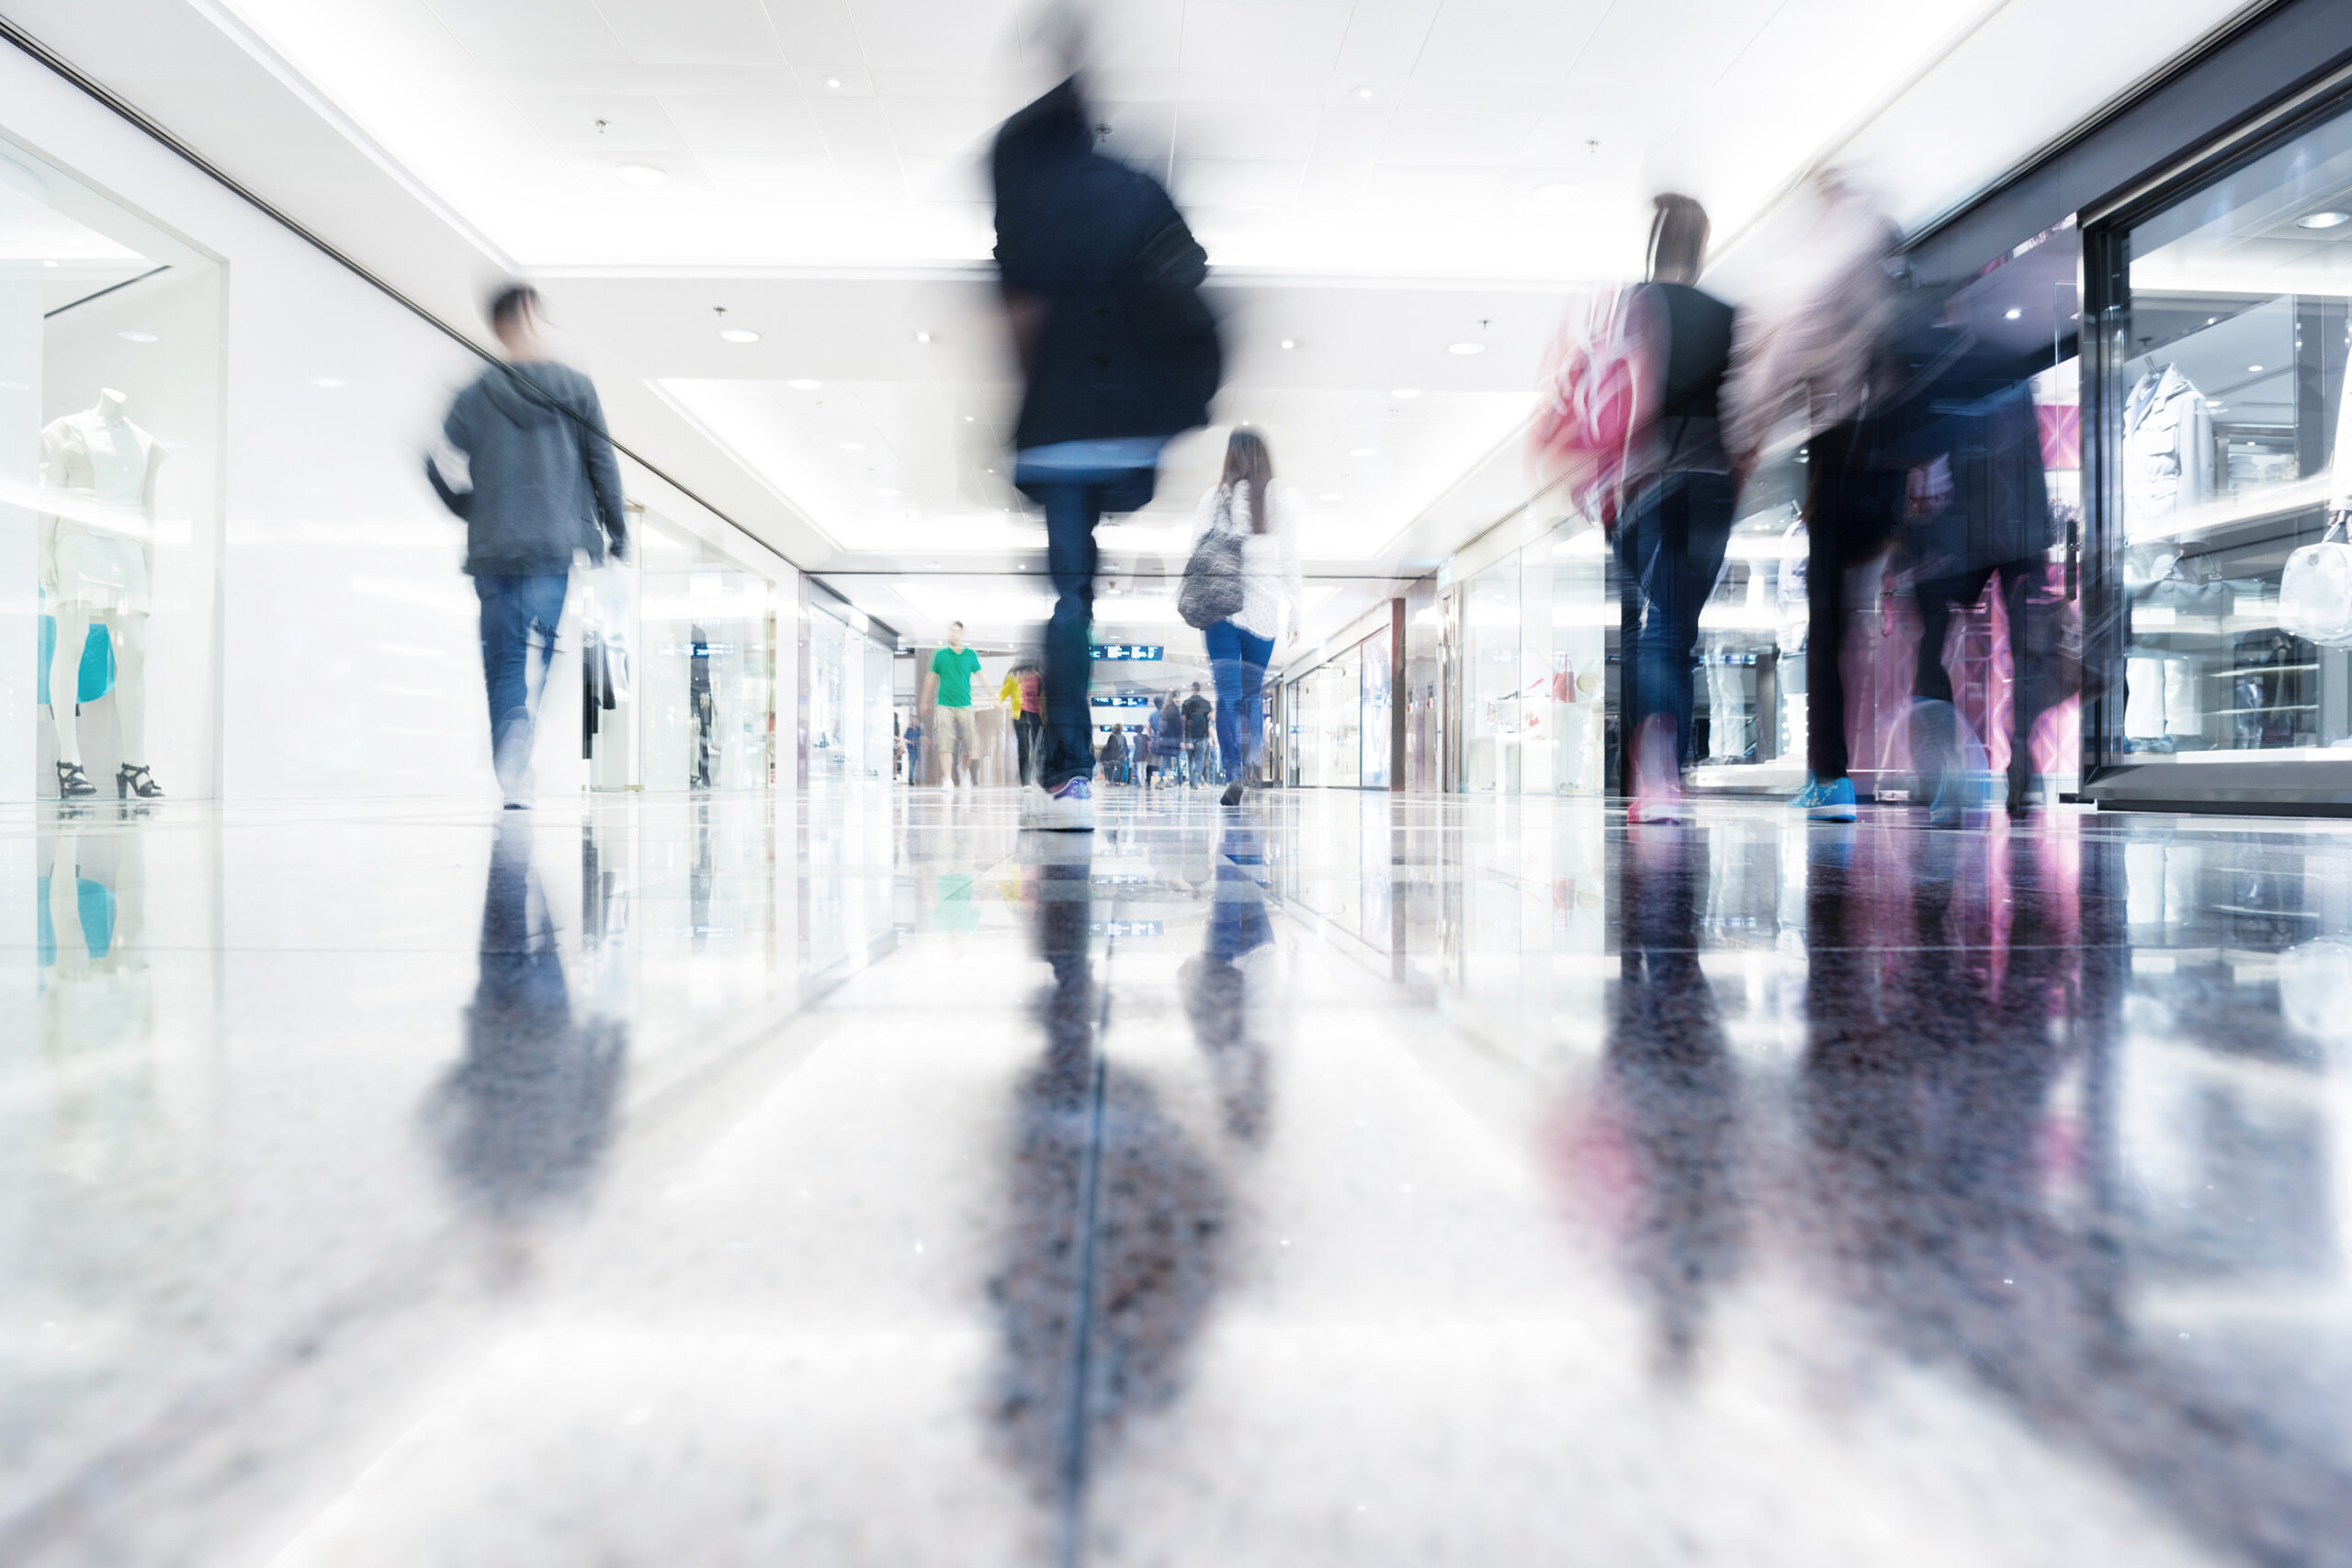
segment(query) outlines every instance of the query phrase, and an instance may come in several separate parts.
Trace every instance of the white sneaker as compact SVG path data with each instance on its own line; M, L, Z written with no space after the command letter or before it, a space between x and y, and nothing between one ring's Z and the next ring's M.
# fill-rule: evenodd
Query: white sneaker
M1037 827L1051 830L1074 831L1092 831L1096 826L1090 780L1078 775L1046 795L1035 822Z

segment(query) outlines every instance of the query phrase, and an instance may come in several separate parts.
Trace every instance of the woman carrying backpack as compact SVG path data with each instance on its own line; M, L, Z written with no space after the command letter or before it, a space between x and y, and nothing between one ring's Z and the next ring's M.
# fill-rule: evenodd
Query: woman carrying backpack
M1275 483L1269 447L1257 430L1244 426L1232 431L1219 483L1204 495L1196 512L1193 550L1180 607L1203 631L1216 689L1216 734L1227 784L1221 798L1227 807L1241 803L1245 779L1259 759L1263 729L1262 691L1266 671L1286 620L1290 641L1296 642L1302 590L1297 551L1297 503L1288 486Z
M1693 728L1692 659L1701 612L1723 567L1737 492L1721 434L1719 398L1732 347L1733 309L1695 287L1703 262L1710 224L1699 202L1671 193L1656 197L1646 281L1631 293L1626 328L1635 345L1640 410L1626 461L1625 508L1614 538L1621 568L1638 589L1643 611L1633 653L1632 823L1683 820L1680 774Z

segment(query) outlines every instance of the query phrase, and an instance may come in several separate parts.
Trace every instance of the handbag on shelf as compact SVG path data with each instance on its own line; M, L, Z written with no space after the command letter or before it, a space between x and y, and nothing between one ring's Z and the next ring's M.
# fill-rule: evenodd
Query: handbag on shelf
M1209 529L1194 546L1185 568L1177 606L1183 622L1196 629L1204 629L1239 614L1244 603L1244 537L1234 528L1228 494L1220 498L1217 513Z
M2346 543L2345 524L2340 517L2332 523L2321 542L2298 548L2288 557L2281 577L2278 605L2279 626L2288 632L2325 647L2352 647L2352 543Z

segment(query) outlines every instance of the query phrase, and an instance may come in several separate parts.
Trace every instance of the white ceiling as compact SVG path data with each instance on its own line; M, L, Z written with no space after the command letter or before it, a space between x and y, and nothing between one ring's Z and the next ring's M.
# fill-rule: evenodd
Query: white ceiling
M496 262L538 276L626 438L768 544L811 569L1017 573L1040 569L1035 524L1008 515L994 476L1012 393L986 282L990 224L978 157L996 123L1049 80L1006 0L123 0L98 11L64 0L0 0L92 73L169 110L174 129L358 254L416 273L419 202ZM1826 155L1861 172L1905 223L1948 209L2222 22L2241 0L1118 0L1100 6L1097 98L1112 148L1164 175L1210 249L1234 353L1218 418L1265 424L1284 473L1311 501L1310 570L1366 581L1421 570L1510 506L1516 465L1496 455L1526 409L1540 348L1571 288L1636 269L1652 190L1682 187L1709 204L1720 240L1736 241L1803 171ZM1164 563L1215 454L1200 437L1173 452L1161 503L1107 538L1116 567ZM175 28L198 15L320 115L316 136L298 136ZM320 136L361 148L370 178L321 178ZM927 635L920 584L885 617ZM1330 593L1323 618L1351 615L1377 585ZM714 306L763 341L721 344ZM659 169L658 186L624 184L622 165Z
M1122 0L1099 6L1096 96L1113 148L1164 175L1221 265L1356 273L1591 277L1619 273L1638 258L1648 194L1664 183L1690 187L1734 228L1758 210L1790 172L1883 96L1890 82L1984 8L1984 0ZM1023 39L1018 0L224 0L232 10L518 265L662 266L981 260L992 240L979 154L995 125L1050 80L1050 61ZM658 169L660 186L623 185L616 169Z

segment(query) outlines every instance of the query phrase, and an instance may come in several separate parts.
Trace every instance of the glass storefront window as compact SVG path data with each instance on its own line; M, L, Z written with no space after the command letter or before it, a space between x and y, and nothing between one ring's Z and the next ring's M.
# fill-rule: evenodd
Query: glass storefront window
M2339 115L2132 226L2122 238L2123 289L2105 319L2109 353L2105 434L2116 457L2112 498L2120 553L2112 581L2123 612L2124 701L2103 740L2109 761L2189 763L2257 750L2289 760L2344 759L2352 744L2352 654L2300 634L2320 629L2281 613L2281 575L2290 552L2322 538L2331 512L2352 508L2352 441L2346 441L2345 384L2352 283L2352 115ZM2352 621L2352 605L2335 605L2334 618Z
M17 705L9 740L43 798L91 788L108 801L149 780L175 796L213 794L218 772L220 505L224 275L221 264L127 212L26 152L0 142L0 542L14 604L38 608L29 619L12 615L4 684L47 705Z
M1517 793L1520 787L1523 706L1519 561L1515 556L1478 573L1463 586L1464 658L1461 686L1464 701L1461 786L1465 793Z
M1393 671L1392 662L1393 637L1384 629L1360 645L1361 665L1361 782L1366 788L1385 789L1390 784Z
M642 784L652 790L763 788L772 784L775 684L772 585L649 513L642 540L640 587L642 695L639 702Z

